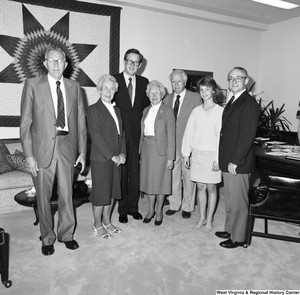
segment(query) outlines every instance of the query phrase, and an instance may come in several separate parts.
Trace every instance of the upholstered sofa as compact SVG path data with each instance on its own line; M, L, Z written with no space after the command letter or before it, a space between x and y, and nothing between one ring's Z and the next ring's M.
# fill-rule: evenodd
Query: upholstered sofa
M33 184L31 176L28 172L25 165L25 159L22 150L21 144L19 139L13 140L5 140L1 139L0 142L0 214L10 212L24 210L29 210L28 207L21 206L14 201L14 196L21 191L33 186Z

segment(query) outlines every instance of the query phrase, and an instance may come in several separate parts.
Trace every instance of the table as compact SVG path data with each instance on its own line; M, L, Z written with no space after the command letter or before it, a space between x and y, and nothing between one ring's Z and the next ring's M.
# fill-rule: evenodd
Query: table
M268 185L268 177L271 173L279 176L295 178L300 178L300 161L287 159L283 156L278 156L270 155L266 154L272 150L269 148L264 148L260 146L256 145L255 147L256 159L256 166L259 170L260 174L261 182L262 185Z
M78 207L85 203L89 202L88 197L89 197L90 189L86 184L84 180L82 181L75 181L73 187L73 204L76 209ZM28 197L26 193L25 194L26 190L22 190L24 191L19 192L14 198L17 203L23 206L30 207L34 208L33 209L35 214L36 220L34 223L35 226L38 225L39 221L37 204L35 195L34 197ZM56 183L54 183L54 187L51 200L50 199L52 213L54 214L57 210L58 204L58 200L57 202L58 196L56 190Z
M7 288L11 287L12 283L8 278L9 270L9 235L6 233L5 233L4 229L0 228L0 268L1 280L5 287Z

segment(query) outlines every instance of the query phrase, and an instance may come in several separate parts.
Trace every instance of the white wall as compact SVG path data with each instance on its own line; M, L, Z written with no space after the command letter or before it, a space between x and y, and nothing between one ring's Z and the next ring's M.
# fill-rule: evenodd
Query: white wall
M300 17L293 19L270 26L269 30L263 33L262 42L262 54L260 71L262 90L265 92L263 96L265 99L274 100L275 107L280 107L284 102L286 110L284 116L292 123L291 130L296 132L298 124L298 120L296 118L296 113L300 98L300 93L299 89L300 81L300 50Z
M227 72L235 66L242 66L246 68L254 79L258 79L259 72L260 56L261 32L245 29L212 23L166 14L128 7L123 7L121 14L120 70L123 70L123 55L126 50L133 47L138 48L144 55L147 60L147 65L143 73L149 80L156 79L161 81L171 91L170 83L168 77L173 68L180 68L192 70L208 71L212 71L217 82L222 88L227 88Z

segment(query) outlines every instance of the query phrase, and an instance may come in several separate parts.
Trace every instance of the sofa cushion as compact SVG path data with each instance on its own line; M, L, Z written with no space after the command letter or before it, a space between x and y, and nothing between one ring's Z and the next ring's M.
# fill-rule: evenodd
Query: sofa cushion
M12 154L6 155L6 158L9 164L15 169L22 172L29 173L30 173L29 168L26 167L25 158L24 154L18 150L17 149L15 154Z
M6 158L6 156L10 154L9 151L6 146L2 140L0 140L0 175L11 171L15 169L11 166Z

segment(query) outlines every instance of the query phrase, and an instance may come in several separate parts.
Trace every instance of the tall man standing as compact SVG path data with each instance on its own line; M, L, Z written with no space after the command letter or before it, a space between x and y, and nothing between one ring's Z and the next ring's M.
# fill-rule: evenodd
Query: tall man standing
M248 197L250 173L255 169L255 156L253 144L257 129L260 111L259 107L255 99L247 92L246 87L249 81L248 74L244 68L236 67L229 72L228 77L229 88L234 94L225 107L223 112L222 127L220 135L219 154L219 167L223 174L225 201L226 220L225 221L225 231L216 232L217 237L227 239L219 244L225 248L235 248L243 245L246 239L246 232L248 217L249 200Z
M172 195L169 196L170 209L166 211L166 215L173 215L182 208L182 218L190 218L195 206L195 193L194 188L195 184L190 181L190 170L185 167L184 160L181 149L183 136L188 119L193 109L202 103L201 99L199 94L189 91L185 88L188 78L186 74L183 70L178 69L173 71L169 76L172 86L173 92L165 97L164 102L167 105L173 108L176 120L176 157L172 174Z
M142 63L143 59L143 55L136 49L128 49L124 56L124 72L114 75L119 85L119 89L115 96L114 100L120 109L125 130L127 158L126 164L121 166L122 178L121 182L122 186L122 199L119 203L118 211L119 213L119 222L123 223L127 223L128 219L127 215L131 215L135 220L142 220L142 215L138 212L139 190L139 158L140 124L144 108L151 104L146 94L146 88L149 82L148 79L136 74Z
M51 256L54 252L54 244L56 237L53 229L53 225L50 200L52 196L53 185L55 176L57 177L58 209L58 220L57 237L59 242L63 242L68 249L75 250L80 246L73 238L75 227L75 220L72 196L74 166L80 162L82 166L81 173L85 167L86 143L86 127L84 107L80 85L76 82L63 77L63 73L67 65L65 53L60 48L51 48L46 51L44 65L48 71L48 75L26 80L24 86L21 101L20 137L26 160L26 164L30 169L35 187L40 226L42 246L42 254Z

